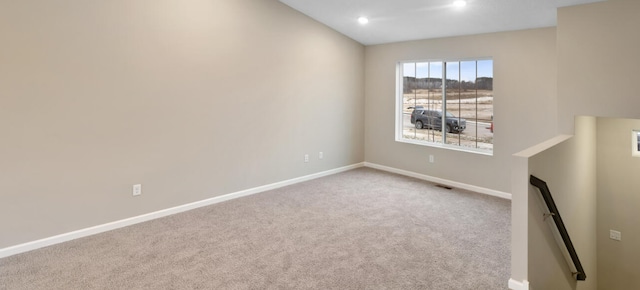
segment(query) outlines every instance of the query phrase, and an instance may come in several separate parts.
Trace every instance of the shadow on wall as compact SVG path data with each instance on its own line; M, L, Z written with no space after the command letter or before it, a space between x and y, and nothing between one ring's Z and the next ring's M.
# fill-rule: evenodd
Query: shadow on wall
M640 120L636 119L604 118L597 118L597 241L598 283L599 289L640 289L640 281L636 278L637 263L640 259L640 234L635 223L640 217L640 195L638 191L640 187L640 180L637 176L640 171L640 158L638 142L640 127Z
M529 186L527 201L514 197L514 203L526 202L528 210L527 223L527 278L534 289L640 289L640 282L635 277L634 271L640 256L640 234L633 222L640 219L640 194L636 193L640 185L640 179L635 177L640 170L640 157L638 143L638 132L640 128L640 120L631 119L588 117L576 117L575 135L532 155L528 160L528 172L546 181L552 193L588 278L584 281L576 281L551 229L544 220L544 213L549 212L539 198L540 193L536 187Z
M596 188L595 160L596 152L595 117L577 117L575 135L560 135L514 155L513 196L513 217L514 233L520 228L518 235L514 235L512 255L517 257L512 262L512 279L529 281L532 289L596 289L597 285L596 244L595 238L596 218L595 204ZM578 282L574 276L553 234L551 227L545 222L544 215L547 211L546 206L540 200L540 193L537 188L529 184L529 175L533 175L545 181L552 190L554 200L563 217L564 223L578 253L588 279Z

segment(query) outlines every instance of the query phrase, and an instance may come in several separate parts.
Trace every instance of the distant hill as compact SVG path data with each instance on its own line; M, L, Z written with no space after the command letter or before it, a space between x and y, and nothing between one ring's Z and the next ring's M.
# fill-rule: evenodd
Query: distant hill
M446 79L448 89L449 88L460 88L466 90L472 90L476 89L483 90L493 90L493 78L489 77L480 77L476 79L476 82L469 81L465 81L459 82L458 80ZM442 78L426 78L404 77L404 88L405 92L409 92L415 89L438 89L442 88Z

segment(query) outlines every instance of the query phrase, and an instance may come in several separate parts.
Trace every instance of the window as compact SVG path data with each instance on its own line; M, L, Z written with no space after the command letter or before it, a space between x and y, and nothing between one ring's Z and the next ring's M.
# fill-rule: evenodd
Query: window
M631 138L632 144L632 156L639 157L640 157L640 130L632 130Z
M401 62L398 66L398 73L396 141L432 146L456 149L488 154L492 154L493 148L493 59L481 59L479 60L445 61Z

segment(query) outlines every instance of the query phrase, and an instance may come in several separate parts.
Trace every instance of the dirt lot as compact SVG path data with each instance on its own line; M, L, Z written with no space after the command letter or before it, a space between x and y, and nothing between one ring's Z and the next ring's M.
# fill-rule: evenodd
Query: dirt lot
M463 118L467 119L467 129L460 134L447 134L447 143L459 145L466 147L484 149L489 150L493 150L493 133L488 130L493 116L493 91L482 90L461 92L457 91L447 91L447 111ZM442 132L435 130L417 130L410 122L408 117L416 106L422 106L429 109L436 110L442 110L442 90L418 90L403 95L403 109L405 117L403 121L403 136L408 139L423 140L435 142L442 142Z
M458 146L488 150L493 150L493 144L488 142L493 142L492 138L490 139L477 139L474 137L467 135L463 134L457 134L447 133L447 144L460 145ZM405 128L403 131L403 137L407 139L411 139L421 141L437 142L440 143L442 142L442 132L435 130L430 130L426 129L420 130L413 128Z
M476 91L468 91L464 92L454 91L447 91L447 110L457 116L467 119L476 119L476 111L478 115L477 120L481 122L491 122L493 114L493 91L482 90ZM411 93L404 94L403 99L404 109L405 113L412 113L410 107L421 106L436 110L442 110L442 90L426 90L418 89Z

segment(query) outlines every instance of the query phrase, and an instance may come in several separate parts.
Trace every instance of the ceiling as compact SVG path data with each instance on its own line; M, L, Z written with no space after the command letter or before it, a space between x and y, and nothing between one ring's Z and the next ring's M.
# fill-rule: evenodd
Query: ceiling
M562 7L603 1L605 0L467 0L467 5L463 7L454 7L453 0L279 0L285 4L365 45L370 45L403 41L485 33L557 26L557 8ZM363 15L369 19L369 23L365 25L358 24L357 18Z

